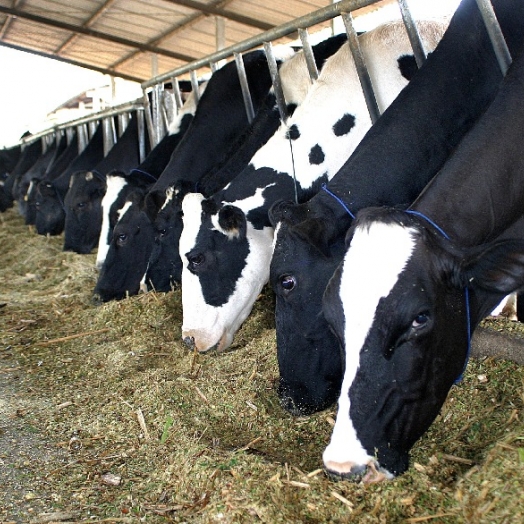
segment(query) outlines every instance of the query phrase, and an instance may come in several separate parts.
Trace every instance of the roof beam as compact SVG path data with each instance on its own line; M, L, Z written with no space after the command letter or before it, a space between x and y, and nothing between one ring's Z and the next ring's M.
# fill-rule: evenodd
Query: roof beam
M246 25L258 28L264 31L274 28L275 26L271 24L245 16L236 13L225 9L193 0L167 0L168 2L190 8L194 9L208 15L214 15L221 16L227 19Z
M128 80L140 83L147 79L135 77L124 73L120 73L114 70L102 68L77 61L76 60L68 59L55 55L29 49L16 45L4 42L0 40L0 45L9 48L19 51L30 53L39 56L55 60L88 69L96 71L100 73L122 78Z
M137 49L144 52L150 52L187 62L196 61L196 57L186 55L149 45L104 33L88 28L71 24L32 14L26 12L11 8L0 6L0 13L24 19L27 19L37 23L54 27L75 33L77 33Z

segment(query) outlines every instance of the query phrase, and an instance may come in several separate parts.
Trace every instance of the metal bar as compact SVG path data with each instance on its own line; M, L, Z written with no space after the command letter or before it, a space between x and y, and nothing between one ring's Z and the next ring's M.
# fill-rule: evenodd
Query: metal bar
M146 157L146 136L145 138L146 133L145 120L144 110L138 110L137 113L138 132L139 148L139 158L141 164Z
M273 51L273 47L271 42L265 42L264 47L272 82L280 117L283 122L286 122L288 116L287 111L287 107L282 87L282 85L277 63Z
M375 123L378 119L380 115L380 111L375 97L371 80L365 64L358 40L358 38L352 22L352 17L350 13L342 13L342 17L348 37L348 43L353 56L354 61L357 72L362 88L368 110L372 123Z
M250 93L250 91L244 64L242 56L240 53L235 53L234 56L242 92L247 117L249 124L254 120L255 113Z
M408 6L406 0L398 0L401 13L408 35L414 54L417 65L420 68L426 60L426 54L415 23Z
M77 126L78 139L78 153L80 154L85 148L88 142L87 135L87 130L84 124L81 124Z
M103 126L103 145L104 157L106 156L114 144L113 139L113 132L112 125L113 117L108 117L103 119L101 123Z
M195 102L197 105L200 99L200 95L196 70L192 70L190 73L190 78L193 92L194 92Z
M183 104L180 88L177 77L173 77L171 81L172 83L173 89L173 93L176 105L178 112L182 108Z
M302 43L303 51L307 66L310 78L312 83L317 80L319 75L314 56L312 47L309 40L309 35L307 29L298 29L299 35Z
M501 70L504 76L512 62L512 58L502 32L491 3L490 0L475 0L479 9L485 25Z
M142 88L144 89L166 80L173 76L180 76L189 72L203 67L207 67L210 62L216 62L229 57L236 52L240 53L261 45L265 42L275 40L289 35L301 27L308 27L323 22L341 14L343 12L347 12L365 7L376 2L378 0L340 0L342 1L327 6L307 15L298 18L236 44L228 47L181 67L148 80L142 83Z
M144 92L143 98L144 102L144 110L145 120L147 125L149 137L150 149L153 149L155 146L154 128L151 113L151 106L149 102L149 98L148 93Z

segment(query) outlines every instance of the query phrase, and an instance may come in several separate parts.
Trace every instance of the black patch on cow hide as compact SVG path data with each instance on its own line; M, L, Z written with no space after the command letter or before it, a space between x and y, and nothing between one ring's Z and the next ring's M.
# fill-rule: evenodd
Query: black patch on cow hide
M208 215L215 214L217 213L218 209L217 203L212 198L208 198L208 199L203 200L201 204L203 212Z
M293 124L288 130L286 134L286 138L293 140L295 140L299 138L300 137L300 133L298 128L296 124Z
M349 133L355 125L355 117L350 114L344 114L333 126L333 131L336 136L343 136Z
M319 144L317 144L311 148L309 155L309 161L311 165L319 165L323 163L325 159L325 155L322 149Z
M399 70L401 74L406 80L410 81L418 70L418 67L414 55L403 55L397 59Z

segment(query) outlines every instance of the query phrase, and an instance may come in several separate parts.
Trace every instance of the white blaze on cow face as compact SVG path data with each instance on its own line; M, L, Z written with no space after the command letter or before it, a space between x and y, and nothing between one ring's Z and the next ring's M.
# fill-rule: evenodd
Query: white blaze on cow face
M337 418L330 443L324 452L323 459L326 469L342 475L347 474L374 461L374 457L365 450L358 438L350 416L350 403L349 392L359 367L360 353L374 321L375 314L380 299L389 295L404 268L411 257L415 247L415 230L396 225L377 222L369 227L357 228L343 262L339 293L344 318L345 372L339 400ZM388 261L386 268L383 263L384 259ZM387 471L386 476L392 476Z
M110 211L111 207L116 200L118 196L127 183L127 182L122 176L117 176L107 175L106 181L107 187L106 192L101 202L102 208L102 223L96 260L96 266L99 270L101 268L107 255L109 249L110 239L108 238L110 227Z
M203 225L200 219L202 209L201 204L204 198L201 194L189 194L184 198L182 207L184 220L184 226L180 241L180 254L183 261L182 280L182 292L183 314L182 337L193 339L196 349L203 352L215 347L219 350L225 349L231 344L234 335L249 314L256 299L268 279L273 229L269 227L257 231L248 223L249 251L244 268L232 294L222 306L213 306L206 302L199 277L189 271L186 256L197 244L197 237ZM211 220L213 231L223 236L229 243L236 238L236 234L225 230L219 225L217 215L212 215ZM234 202L235 206L241 207L241 202Z

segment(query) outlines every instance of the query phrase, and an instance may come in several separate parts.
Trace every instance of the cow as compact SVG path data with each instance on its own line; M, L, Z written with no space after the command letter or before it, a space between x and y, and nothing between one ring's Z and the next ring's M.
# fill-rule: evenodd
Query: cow
M69 187L71 177L74 172L91 169L99 163L104 158L103 137L103 126L99 123L93 135L84 149L81 153L77 155L74 159L60 175L50 180L42 180L36 185L35 196L35 205L36 211L35 226L39 235L58 235L63 232L65 221L65 216L64 199Z
M41 156L43 151L42 141L38 139L26 144L22 147L22 152L16 164L4 182L3 188L6 194L6 198L12 202L16 199L17 187L23 174L33 166Z
M370 130L347 162L325 188L305 204L281 203L272 208L272 221L277 230L269 280L276 297L275 315L278 359L280 375L278 392L282 406L291 413L305 415L325 408L337 401L343 372L339 343L329 328L322 314L321 298L328 281L344 254L344 236L353 219L339 202L347 203L353 213L364 207L375 205L391 205L407 207L442 166L454 148L494 98L502 80L502 75L475 1L463 0L453 17L443 39L407 87ZM524 3L520 0L495 0L493 4L511 52L516 52L524 41L519 21L524 19Z
M183 319L182 336L186 343L202 352L215 348L222 350L229 346L235 333L249 313L255 300L268 279L273 237L273 230L268 217L268 209L279 198L295 198L304 202L336 173L372 124L348 44L344 44L324 65L317 80L293 115L253 157L247 167L226 188L206 200L202 194L189 194L183 201L184 227L180 241L180 256L183 261L182 284ZM414 59L405 28L401 22L391 22L360 36L360 44L374 85L379 109L384 110L407 83ZM434 49L444 30L444 25L437 22L421 22L419 29L427 50Z
M22 177L19 186L18 204L19 210L24 217L26 225L31 225L35 223L36 211L34 204L35 189L38 181L43 179L56 162L61 155L67 148L67 137L64 135L50 147L46 151L40 158Z
M138 292L153 247L154 235L150 235L155 217L165 204L166 196L177 183L179 191L188 191L194 189L199 180L215 166L223 163L233 143L242 135L249 126L235 62L229 62L213 74L207 83L192 121L180 142L173 152L167 165L158 180L147 194L143 203L138 206L138 200L126 211L127 219L138 226L122 245L115 244L115 253L108 257L100 274L95 290L95 299L104 301L121 298ZM260 108L271 86L271 81L264 51L257 50L244 54L243 59L255 112ZM281 59L291 55L294 51L285 45L281 50ZM138 271L138 263L142 263L140 278L136 279ZM129 219L132 213L136 214L133 220ZM112 278L113 273L119 278ZM180 193L174 197L181 198ZM147 252L147 257L141 254Z
M156 215L154 221L156 233L145 279L147 285L159 291L168 291L181 282L182 262L179 252L179 241L182 228L182 216L179 198L187 192L177 186L174 190L178 194L178 198L171 197ZM198 191L206 196L210 196L227 185L245 168L257 150L264 145L277 130L280 123L280 116L273 89L271 89L262 107L246 133L241 137L240 144L235 144L226 164L210 171L198 182ZM282 88L286 105L287 114L291 115L304 99L311 84L310 78L305 61L304 53L299 51L281 64L279 70ZM326 59L333 55L347 39L345 33L327 39L314 46L313 51L317 68L321 70Z
M0 212L4 212L13 205L13 200L4 187L5 182L11 172L15 167L21 155L22 151L21 145L18 144L10 148L0 150Z
M524 159L521 149L521 132L524 127L524 107L521 102L524 82L524 45L510 68L496 97L474 127L464 138L443 167L407 211L390 208L370 208L360 211L347 235L348 249L325 290L323 310L326 318L343 344L345 366L336 422L330 442L323 455L325 469L338 476L359 477L372 481L401 474L408 468L410 449L428 428L440 410L452 385L461 378L466 366L472 334L481 319L490 313L503 296L524 286Z
M132 169L130 174L122 173L113 173L106 177L107 189L102 201L102 224L97 253L96 264L97 268L101 269L109 248L114 227L129 193L138 190L148 191L151 184L155 183L165 168L172 153L187 130L196 110L196 98L193 92L187 97L186 101L171 124L165 137L157 144L140 165ZM199 90L201 96L205 88L205 85L200 85Z
M96 166L89 170L74 173L70 180L69 187L64 200L65 214L64 241L63 251L72 251L82 254L90 253L92 249L98 245L102 223L102 199L106 191L106 175L114 171L128 172L140 163L139 150L139 131L138 112L133 112L130 120L124 132L107 154Z

